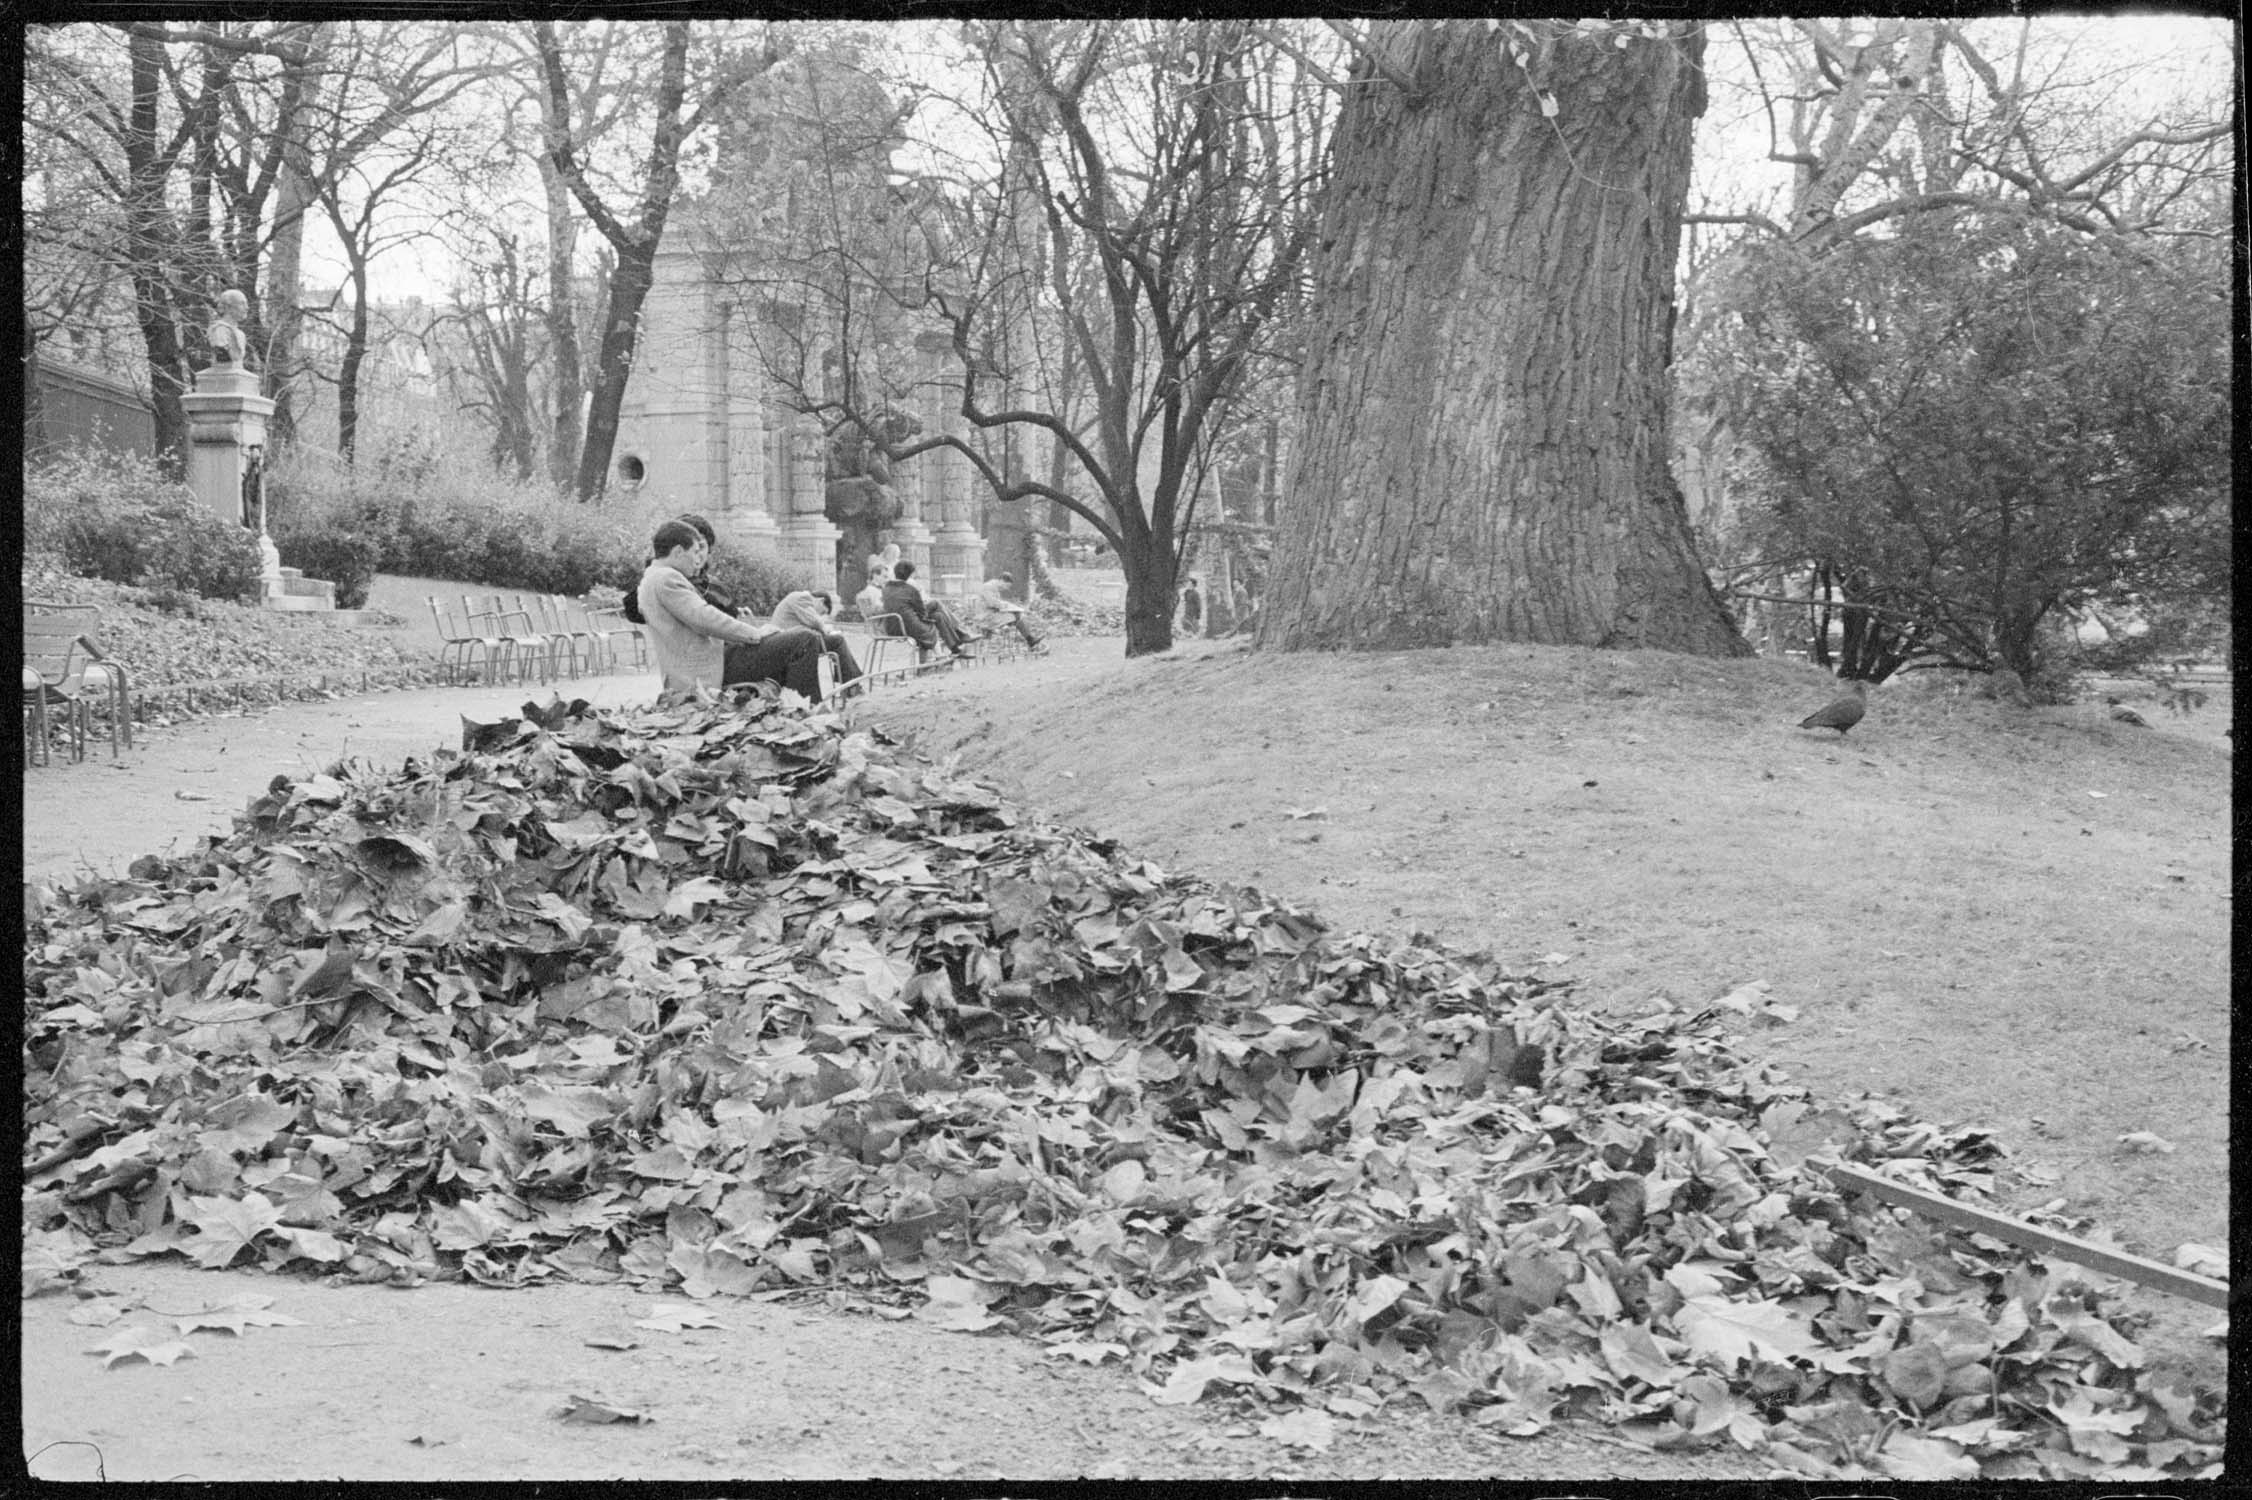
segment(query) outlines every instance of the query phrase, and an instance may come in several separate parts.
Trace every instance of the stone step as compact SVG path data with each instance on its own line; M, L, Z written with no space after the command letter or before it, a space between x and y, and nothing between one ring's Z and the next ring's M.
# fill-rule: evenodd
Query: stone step
M282 568L279 579L268 580L263 604L270 609L292 611L333 611L335 607L335 585L332 581L308 578L298 569Z

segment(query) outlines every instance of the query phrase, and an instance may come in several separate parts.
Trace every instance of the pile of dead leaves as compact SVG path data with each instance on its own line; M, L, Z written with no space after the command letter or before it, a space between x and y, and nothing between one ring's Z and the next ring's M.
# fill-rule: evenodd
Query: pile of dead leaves
M700 708L605 715L556 704L468 733L461 757L276 780L226 840L119 881L26 891L26 1289L65 1282L85 1260L181 1252L210 1267L252 1260L366 1278L624 1281L699 1297L831 1288L956 1329L1014 1329L1082 1362L1121 1361L1161 1400L1298 1400L1307 1423L1352 1422L1408 1398L1522 1435L1567 1418L1605 1421L1659 1447L1732 1441L1822 1474L2192 1477L2218 1466L2218 1397L2157 1375L2093 1290L1978 1240L1946 1247L1891 1216L1865 1217L1775 1144L1809 1102L1677 1013L1619 1027L1568 1013L1551 990L1425 943L1333 935L1303 911L1166 873L1098 839L1033 823L952 767L916 763L830 717ZM1998 1165L1994 1142L1862 1110L1843 1149L1921 1183L1973 1193Z

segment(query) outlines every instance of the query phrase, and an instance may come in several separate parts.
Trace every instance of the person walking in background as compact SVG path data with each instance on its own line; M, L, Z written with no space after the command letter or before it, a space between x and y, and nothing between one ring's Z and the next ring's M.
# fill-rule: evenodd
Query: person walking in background
M902 560L895 565L892 580L884 584L881 611L899 616L904 633L917 643L919 653L926 661L934 645L943 643L956 659L967 657L969 642L982 637L965 630L943 603L927 602L912 580L916 570L914 563Z
M770 622L779 627L811 630L820 636L826 649L837 657L839 687L849 685L861 677L862 671L843 635L835 630L836 597L826 590L798 590L785 595L770 614Z
M1180 602L1181 633L1193 636L1201 633L1202 599L1196 580L1192 577L1183 586Z
M712 544L687 520L672 520L659 525L652 542L653 559L642 576L635 595L662 679L660 702L675 702L713 689L760 681L773 681L815 701L820 697L819 661L823 648L820 635L807 629L785 629L770 622L746 622L713 605L691 580L707 566Z

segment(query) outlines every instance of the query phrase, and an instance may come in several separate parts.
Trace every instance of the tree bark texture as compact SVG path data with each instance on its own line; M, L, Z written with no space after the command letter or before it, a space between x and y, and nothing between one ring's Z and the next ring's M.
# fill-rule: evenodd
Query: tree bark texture
M1371 28L1371 51L1343 108L1315 275L1314 313L1300 397L1301 436L1281 514L1276 561L1257 636L1262 647L1380 649L1505 640L1734 655L1749 651L1697 562L1681 493L1667 469L1666 394L1675 265L1694 120L1703 108L1700 29L1667 38L1574 35L1557 23L1521 67L1482 22L1381 22Z
M173 277L168 272L179 249L179 235L166 206L165 185L170 163L157 144L159 90L163 77L163 43L152 33L138 27L129 32L131 90L124 149L128 176L126 206L126 257L134 290L136 317L148 355L156 455L165 472L185 476L188 456L188 426L182 398L187 389L184 356L180 347Z

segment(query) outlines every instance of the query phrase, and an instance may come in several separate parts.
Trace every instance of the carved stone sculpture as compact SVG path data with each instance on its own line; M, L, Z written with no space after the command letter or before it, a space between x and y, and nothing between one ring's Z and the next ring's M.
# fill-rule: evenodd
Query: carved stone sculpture
M230 289L220 293L215 319L205 333L212 351L214 368L248 368L248 346L241 325L248 312L247 298L238 290Z
M879 419L874 440L856 424L847 423L832 437L827 454L824 516L844 532L837 544L840 585L849 597L867 582L865 558L880 548L882 533L901 517L905 506L890 486L892 471L883 449L903 441L920 431L920 422L906 414L892 410Z

